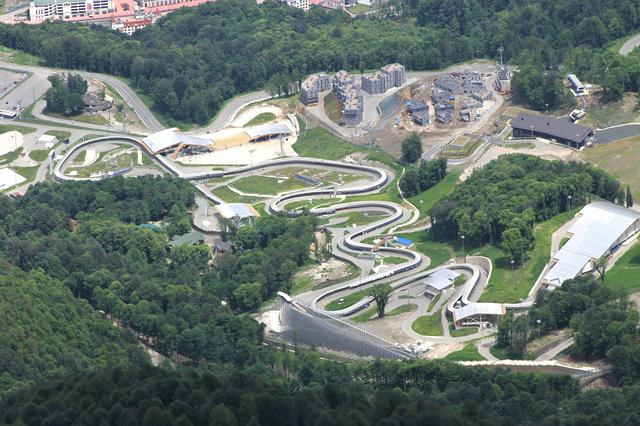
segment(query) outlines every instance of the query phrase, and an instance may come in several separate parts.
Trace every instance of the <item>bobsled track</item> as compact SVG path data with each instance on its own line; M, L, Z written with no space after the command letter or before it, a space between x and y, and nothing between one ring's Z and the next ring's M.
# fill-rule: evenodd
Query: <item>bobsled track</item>
M370 305L373 298L367 297L347 308L330 312L318 307L319 302L333 295L379 282L389 282L394 291L424 278L435 271L447 267L440 266L424 272L425 258L419 253L408 249L396 247L379 247L375 252L403 257L407 260L383 272L357 278L347 282L329 287L319 292L311 292L297 300L282 292L278 293L278 302L281 322L284 326L279 336L284 340L337 352L344 352L364 357L401 359L415 357L413 353L340 319ZM55 165L53 173L55 181L101 180L105 176L84 178L65 176L63 172L67 163L81 150L91 145L106 144L129 144L141 149L162 169L178 177L192 181L203 196L217 204L225 202L209 192L201 182L209 179L237 176L261 170L295 166L323 168L367 175L372 180L352 186L328 188L314 188L290 192L267 202L266 210L272 214L286 214L292 217L302 214L301 210L287 210L286 205L293 202L306 201L314 198L341 197L373 193L384 187L393 180L392 172L380 167L311 158L296 157L271 160L257 165L218 171L185 172L166 158L149 152L145 144L135 138L123 136L109 136L89 140L70 147L66 154ZM370 224L358 227L334 243L333 256L353 263L360 254L373 252L374 246L360 242L363 237L383 234L386 229L406 222L410 216L409 212L397 203L367 200L349 202L311 208L310 212L315 215L326 216L345 211L375 209L389 214L385 217ZM451 265L450 268L467 270L471 276L466 285L452 297L445 307L452 314L458 300L464 305L474 304L469 298L476 288L488 280L491 273L491 263L489 259L470 256L467 263ZM504 306L507 308L526 308L532 305L530 298L521 303Z

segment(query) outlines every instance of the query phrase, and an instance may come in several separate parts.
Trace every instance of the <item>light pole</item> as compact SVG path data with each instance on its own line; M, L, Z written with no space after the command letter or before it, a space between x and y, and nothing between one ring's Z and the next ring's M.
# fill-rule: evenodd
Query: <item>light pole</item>
M515 260L513 259L511 259L510 264L511 262L512 271L514 270L514 266Z
M536 319L537 326L538 330L538 341L540 338L540 327L541 321L540 319Z
M548 103L545 103L545 114L548 115Z
M532 125L530 126L531 132L531 138L533 141L534 137L534 132L533 130L534 126Z
M461 240L463 256L466 262L466 258L464 244L465 236L463 235L461 235Z
M252 169L253 167L253 162L252 157L255 150L256 149L251 149L249 150L250 156L250 168ZM252 171L251 169L252 175L253 173L253 169Z
M568 198L569 211L570 209L571 211L571 204L572 196L570 195L569 194L567 198Z

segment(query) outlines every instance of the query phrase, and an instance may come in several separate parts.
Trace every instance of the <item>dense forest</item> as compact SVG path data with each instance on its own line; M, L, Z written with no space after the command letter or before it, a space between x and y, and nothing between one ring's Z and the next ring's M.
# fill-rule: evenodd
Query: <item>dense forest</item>
M282 217L269 217L259 220L255 228L237 233L236 252L215 256L216 268L211 265L211 252L207 245L186 245L172 246L168 244L176 222L189 222L188 209L194 202L194 187L188 182L171 178L142 177L133 179L116 178L102 181L36 185L23 197L16 199L0 196L0 261L7 273L0 283L0 305L23 301L34 309L46 305L38 315L11 315L17 305L0 314L1 319L11 316L3 325L1 342L16 336L25 336L25 341L0 348L4 355L0 393L13 387L13 381L26 382L54 372L98 367L136 365L134 361L143 355L128 354L132 351L106 319L93 326L87 323L97 318L87 302L139 336L165 354L186 356L196 364L201 360L239 365L255 363L262 332L260 325L241 312L254 309L279 290L289 288L293 274L308 258L309 246L313 240L314 219L307 215L293 220ZM57 306L69 314L55 320L47 318ZM150 221L166 225L158 231L139 226ZM31 356L9 356L41 345ZM51 283L50 293L34 287L35 283ZM68 338L69 351L62 350L61 345ZM85 339L92 343L83 346Z
M90 371L110 367L126 367L148 363L146 356L138 346L134 333L122 333L85 302L74 298L63 282L45 274L41 269L26 273L9 264L4 260L0 260L0 348L0 395L8 391L34 383L48 380L57 375L67 372Z
M474 369L444 362L420 361L401 363L376 361L351 365L322 360L314 353L296 355L282 351L260 366L242 371L217 369L209 372L189 370L177 371L154 369L112 369L89 375L72 375L12 394L0 402L0 423L7 424L61 426L91 424L127 426L200 425L346 425L350 426L459 425L593 425L639 424L640 408L637 403L640 390L637 386L614 390L578 392L577 382L567 376L510 373L503 370Z
M613 375L619 383L628 384L636 383L640 377L640 330L638 326L640 318L637 308L630 303L625 292L611 289L603 281L590 276L583 276L578 278L564 282L560 288L550 292L542 291L538 293L534 307L526 315L514 316L512 311L500 321L498 329L497 345L506 349L511 357L520 358L525 356L528 342L553 330L571 327L575 341L571 348L572 355L577 359L589 360L604 359L614 367Z
M597 62L597 70L591 72L590 58L609 41L638 30L638 1L585 0L581 2L540 0L514 2L501 0L480 1L428 0L393 2L382 18L351 18L343 13L314 8L308 13L270 1L258 6L254 0L220 0L197 7L179 10L161 19L154 25L136 33L132 38L103 28L89 28L76 24L54 23L0 27L0 44L41 56L45 65L64 68L80 68L129 78L133 86L152 99L156 111L175 120L204 124L219 110L225 100L237 94L265 87L276 93L287 93L311 72L374 69L390 62L400 62L412 70L433 69L479 57L497 59L497 47L504 46L504 59L521 65L534 64L532 81L540 81L542 73L572 58L577 71L583 72L595 82L636 87L638 72L609 59ZM529 84L523 92L529 101L542 108L538 90L545 90L546 85ZM545 101L556 102L555 82L542 96ZM561 75L553 71L553 82ZM584 49L571 53L576 46Z
M518 264L527 259L527 251L534 245L533 228L534 223L546 220L560 213L587 203L592 195L614 202L625 203L626 195L619 183L605 172L586 163L550 161L526 154L513 154L502 156L476 171L464 182L456 187L450 195L440 200L430 211L435 237L444 240L456 240L463 235L472 248L488 243L500 243Z

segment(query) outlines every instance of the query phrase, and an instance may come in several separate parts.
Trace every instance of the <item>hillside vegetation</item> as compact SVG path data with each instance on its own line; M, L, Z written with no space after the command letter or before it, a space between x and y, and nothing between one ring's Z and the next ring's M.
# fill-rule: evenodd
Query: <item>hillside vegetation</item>
M534 0L522 3L496 0L391 2L381 12L386 19L352 18L343 13L314 8L308 13L270 1L258 6L254 0L220 0L192 8L184 8L161 19L154 25L136 33L132 38L103 28L60 23L0 27L0 44L41 57L45 65L68 69L79 68L130 78L132 85L150 98L156 111L173 120L206 123L221 107L225 101L237 94L265 87L276 93L285 93L312 72L374 69L391 62L400 62L412 70L434 69L480 57L496 59L498 47L504 46L504 60L534 64L536 68L522 75L521 86L525 99L541 108L558 100L556 80L561 75L549 69L563 63L577 45L586 47L575 53L575 69L592 74L608 87L637 84L637 71L616 61L598 61L602 66L591 65L594 49L604 47L607 42L638 30L638 5L632 1L586 0L581 2Z

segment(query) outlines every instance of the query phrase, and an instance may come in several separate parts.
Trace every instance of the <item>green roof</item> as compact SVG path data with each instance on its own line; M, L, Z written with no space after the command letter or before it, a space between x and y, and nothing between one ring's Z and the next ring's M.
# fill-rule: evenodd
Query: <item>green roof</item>
M175 236L170 242L170 245L175 246L185 244L195 244L199 242L204 240L204 234L198 231L193 230L188 233L179 236Z

